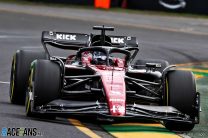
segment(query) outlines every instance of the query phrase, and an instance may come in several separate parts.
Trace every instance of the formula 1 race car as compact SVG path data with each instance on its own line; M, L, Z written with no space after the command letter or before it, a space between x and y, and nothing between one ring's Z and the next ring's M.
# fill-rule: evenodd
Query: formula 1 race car
M52 118L61 115L74 115L95 116L99 119L118 120L139 120L143 119L148 120L157 120L163 122L165 127L171 130L178 131L189 131L193 129L195 124L199 123L199 103L200 97L196 89L195 79L192 72L186 71L176 70L174 65L169 65L168 61L152 59L139 59L133 62L139 50L137 41L135 37L125 36L112 36L104 34L107 31L113 31L114 27L94 26L93 29L102 31L100 35L92 34L84 34L46 31L42 32L42 42L44 50L37 50L29 48L18 50L14 56L11 69L10 92L10 98L12 103L17 104L21 104L25 103L26 109L26 115L34 117L41 116ZM77 50L76 54L65 57L51 56L48 50L49 45L50 46L66 50Z

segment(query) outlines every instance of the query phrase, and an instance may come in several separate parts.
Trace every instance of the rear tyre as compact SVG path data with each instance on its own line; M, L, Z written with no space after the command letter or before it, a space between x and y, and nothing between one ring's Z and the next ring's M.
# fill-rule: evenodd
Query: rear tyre
M18 50L13 57L12 65L11 69L10 84L10 92L9 90L10 99L11 103L16 104L23 104L25 103L25 99L27 86L27 82L29 74L30 66L31 62L36 59L45 59L46 57L46 55L44 51L33 50L29 49L21 49L23 50Z
M41 106L46 104L58 98L60 94L61 84L61 71L59 65L49 60L38 60L34 62L33 61L32 67L30 73L29 82L29 86L27 94L28 97L26 99L26 115L28 116L32 116L36 117L36 116L45 118L50 119L56 118L55 117L55 116L48 114L41 114L33 113L33 111L35 111L38 106Z
M144 66L139 66L142 65L146 65L146 63L157 63L161 64L161 68L156 68L155 71L158 71L162 73L163 70L168 66L169 66L169 63L168 62L164 60L154 59L144 59L140 60L136 60L135 65L136 65L135 68L138 69L144 69Z
M195 102L196 96L196 87L195 80L194 76L192 72L186 71L174 70L176 71L171 71L167 73L166 82L166 92L165 96L166 102L165 100L166 105L174 107L181 112L188 115L194 120L195 116L198 114L195 108L194 109L195 105L196 101ZM193 123L187 123L171 121L165 121L164 124L167 129L175 131L190 131L194 128L195 124Z

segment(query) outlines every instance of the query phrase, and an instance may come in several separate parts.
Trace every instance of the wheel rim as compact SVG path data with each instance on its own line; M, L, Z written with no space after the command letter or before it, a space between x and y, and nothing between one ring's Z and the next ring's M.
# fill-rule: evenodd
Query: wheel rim
M29 93L27 93L26 104L26 113L28 116L30 109L30 102Z
M29 114L31 111L31 101L29 92L32 92L33 88L33 71L34 73L33 68L30 73L29 80L28 81L29 85L28 86L28 90L26 100L26 114Z

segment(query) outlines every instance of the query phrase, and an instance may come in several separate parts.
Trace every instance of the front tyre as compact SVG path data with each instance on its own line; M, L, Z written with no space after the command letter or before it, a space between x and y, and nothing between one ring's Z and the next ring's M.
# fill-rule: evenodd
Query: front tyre
M187 115L189 115L192 120L194 120L198 113L195 107L196 101L196 97L197 93L196 92L196 88L195 79L193 73L188 71L174 70L176 71L171 71L167 73L166 81L166 85L165 102L167 106L171 106L175 108L181 112ZM194 128L195 124L193 123L187 123L171 121L164 121L164 124L167 129L175 131L190 131Z
M47 118L51 119L55 117L54 116L49 114L42 114L32 112L35 111L38 106L41 106L47 104L52 101L58 98L60 94L61 84L61 70L58 64L49 60L37 60L32 63L30 73L29 82L29 86L27 94L26 103L25 105L26 109L26 115L29 116L35 116Z

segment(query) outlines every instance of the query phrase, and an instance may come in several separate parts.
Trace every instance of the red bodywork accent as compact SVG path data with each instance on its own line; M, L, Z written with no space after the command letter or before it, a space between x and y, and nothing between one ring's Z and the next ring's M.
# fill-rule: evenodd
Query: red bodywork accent
M123 70L115 70L111 68L112 69L106 70L97 70L101 75L102 81L104 88L108 104L110 112L111 115L116 116L123 116L125 115L126 95L126 90L124 78L125 71Z
M81 57L82 63L82 64L87 66L93 70L96 72L94 73L101 75L102 82L104 91L105 91L106 100L108 104L109 109L109 113L113 116L125 116L126 110L126 87L124 78L125 74L125 70L124 65L125 61L124 60L119 58L115 58L113 59L114 65L114 67L105 65L92 65L91 63L92 59L92 55L88 52L86 52L82 54L82 59ZM66 63L70 63L71 61L74 57L74 55L68 57Z
M96 74L100 74L101 76L102 81L104 90L106 95L106 99L108 104L110 114L114 116L124 116L126 111L126 89L124 77L125 75L125 70L124 68L116 67L111 67L104 65L88 65L91 69L95 70Z

